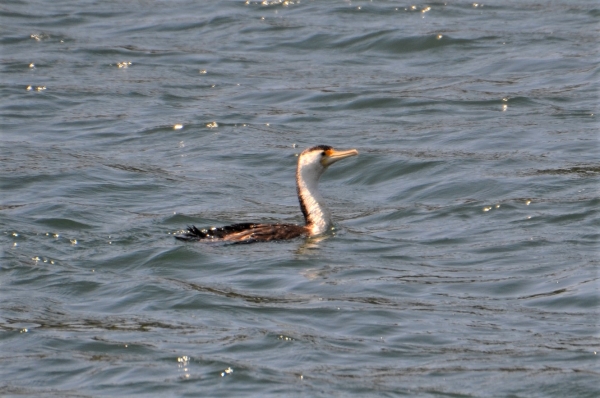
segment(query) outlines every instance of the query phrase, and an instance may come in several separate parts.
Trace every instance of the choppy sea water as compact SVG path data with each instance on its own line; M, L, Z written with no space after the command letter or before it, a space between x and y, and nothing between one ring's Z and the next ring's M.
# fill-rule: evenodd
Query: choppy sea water
M6 1L0 5L1 136L0 391L1 396L480 396L598 396L599 282L598 40L600 8L596 1L517 1L404 3L395 1L103 1ZM246 245L187 244L173 240L173 233L188 225L215 226L239 222L302 222L294 185L295 158L302 149L319 144L358 149L361 155L336 164L322 177L321 188L338 225L335 237Z

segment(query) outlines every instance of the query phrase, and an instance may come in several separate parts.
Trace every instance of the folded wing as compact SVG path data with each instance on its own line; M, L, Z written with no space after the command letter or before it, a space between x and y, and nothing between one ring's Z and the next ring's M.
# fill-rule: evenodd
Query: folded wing
M242 223L222 227L205 229L199 229L194 226L188 227L187 231L182 235L176 236L177 239L187 241L208 241L238 243L248 243L270 241L287 240L302 236L307 236L309 231L306 227L292 224L270 224Z

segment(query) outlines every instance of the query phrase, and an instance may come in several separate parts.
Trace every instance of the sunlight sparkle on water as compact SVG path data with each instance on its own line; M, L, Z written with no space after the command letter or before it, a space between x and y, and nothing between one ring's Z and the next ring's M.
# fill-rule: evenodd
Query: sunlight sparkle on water
M177 358L178 363L178 367L183 373L182 377L186 379L190 378L189 370L188 366L190 361L190 357L188 356L182 356Z
M224 370L221 374L221 377L226 377L224 376L229 375L233 373L233 369L230 367L228 367L228 368Z

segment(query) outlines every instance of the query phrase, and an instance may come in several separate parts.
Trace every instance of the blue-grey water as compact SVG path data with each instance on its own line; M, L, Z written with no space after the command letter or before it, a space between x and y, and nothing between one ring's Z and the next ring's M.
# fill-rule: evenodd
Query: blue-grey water
M5 0L0 5L0 96L1 132L0 395L63 397L126 396L432 396L596 397L600 392L599 236L600 220L598 121L600 6L596 0L448 2L409 3L389 0L199 1L77 1ZM172 235L188 225L216 226L239 222L302 222L294 181L296 156L303 148L320 144L359 149L361 155L333 165L319 184L337 224L337 233L324 239L242 245L221 245L178 242Z

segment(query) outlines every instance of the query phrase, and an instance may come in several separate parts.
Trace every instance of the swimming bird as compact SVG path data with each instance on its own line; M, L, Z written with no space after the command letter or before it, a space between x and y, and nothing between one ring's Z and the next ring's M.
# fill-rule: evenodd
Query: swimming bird
M196 241L242 243L287 240L302 236L309 237L320 235L332 229L333 224L331 214L318 190L318 182L321 176L330 165L348 157L358 155L357 149L339 151L325 145L318 145L305 150L299 155L296 174L297 193L300 205L305 221L305 225L286 224L246 223L235 224L227 226L204 229L199 229L194 226L188 227L184 234L176 236L177 239L187 241Z

